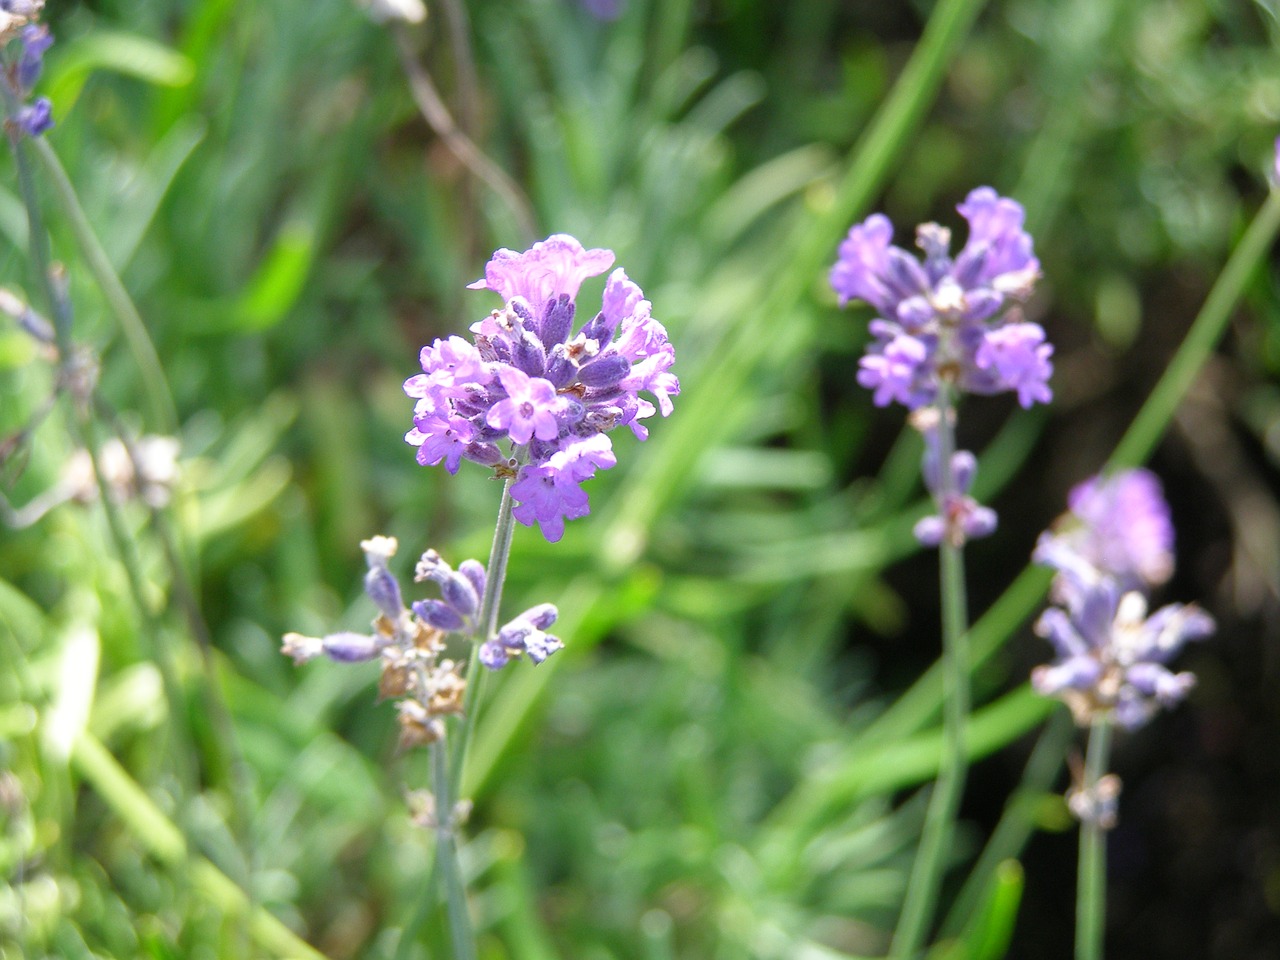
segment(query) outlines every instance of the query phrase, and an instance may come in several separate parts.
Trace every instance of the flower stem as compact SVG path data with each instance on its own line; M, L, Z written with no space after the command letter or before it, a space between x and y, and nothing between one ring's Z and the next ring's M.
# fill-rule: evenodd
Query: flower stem
M923 831L891 950L891 956L900 960L916 957L932 923L967 771L965 732L970 705L969 682L970 658L963 547L945 536L940 548L940 584L942 615L944 686L943 748L938 775L926 814ZM944 387L938 398L938 453L941 482L938 497L941 504L954 488L951 461L955 446L950 393Z
M474 933L467 907L466 888L458 856L455 805L450 782L448 749L445 741L436 741L430 745L431 776L435 799L436 834L437 838L436 865L433 875L439 878L446 903L453 949L453 960L474 960L476 953Z
M435 864L428 888L433 904L442 896L447 906L455 960L472 960L476 955L474 933L467 910L465 881L460 867L457 828L454 810L459 796L467 748L474 730L484 676L479 659L480 646L496 634L502 592L514 534L513 501L510 490L514 479L506 479L504 483L486 575L486 584L479 615L479 626L465 675L467 679L462 722L454 726L447 739L431 744L431 778L436 807L437 839ZM402 935L402 947L406 947L429 908L426 903ZM396 956L407 955L401 948Z
M476 635L466 673L467 685L464 697L463 723L454 739L450 771L450 782L455 795L460 789L467 747L474 732L485 671L480 669L479 650L481 645L494 637L497 631L501 598L514 534L513 499L510 491L515 479L505 479L489 559L486 569L486 583L479 616L480 628Z
M1097 815L1083 819L1081 826L1077 886L1076 939L1075 960L1102 960L1106 905L1106 863L1105 828ZM1096 794L1099 782L1106 773L1109 761L1111 730L1110 720L1106 717L1096 717L1092 722L1086 754L1084 795L1089 798Z

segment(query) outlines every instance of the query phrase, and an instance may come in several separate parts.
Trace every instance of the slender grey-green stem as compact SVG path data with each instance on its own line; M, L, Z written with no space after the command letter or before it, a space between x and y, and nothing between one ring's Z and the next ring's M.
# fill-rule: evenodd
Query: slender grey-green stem
M467 685L464 697L463 721L453 741L450 774L451 782L455 795L460 789L467 747L474 732L485 673L480 669L479 654L480 645L494 637L497 631L501 599L514 534L513 499L510 493L514 478L504 480L498 515L486 573L486 587L482 598L479 619L480 626L473 644L467 669ZM517 464L524 459L522 451L517 457Z
M963 548L959 538L945 535L940 546L940 581L944 677L945 681L943 747L938 776L931 795L920 842L890 954L898 960L908 960L918 954L933 921L967 771L965 731L970 705L969 679L970 659ZM955 447L951 391L945 386L940 389L937 405L937 448L939 476L939 502L946 522L946 496L956 489L951 462Z
M171 432L177 429L177 415L161 363L144 321L111 263L81 205L73 186L54 149L41 137L34 144L35 153L43 165L49 182L80 247L89 270L103 294L107 304L119 323L129 349L133 355L154 423L161 432Z
M513 501L510 490L515 478L505 478L486 575L486 582L478 619L479 626L466 670L467 681L462 720L452 728L446 738L431 745L431 777L435 806L437 840L434 866L428 888L430 899L422 904L402 936L397 958L407 956L407 948L435 902L442 897L448 913L455 960L472 960L476 954L474 933L467 907L465 882L459 859L457 809L467 748L475 727L484 675L479 659L480 645L496 636L502 593L514 534ZM525 454L519 450L514 464L517 469Z
M1105 839L1107 826L1095 810L1081 822L1077 885L1075 960L1102 960L1106 907L1106 854ZM1084 780L1082 790L1087 802L1096 799L1099 783L1106 774L1109 763L1111 732L1111 718L1100 714L1092 721L1086 753Z
M433 873L442 885L449 922L454 960L474 960L476 953L475 939L467 904L465 879L462 874L458 851L456 802L451 787L449 771L450 765L446 740L438 740L430 745L431 776L435 805L436 835L436 869Z

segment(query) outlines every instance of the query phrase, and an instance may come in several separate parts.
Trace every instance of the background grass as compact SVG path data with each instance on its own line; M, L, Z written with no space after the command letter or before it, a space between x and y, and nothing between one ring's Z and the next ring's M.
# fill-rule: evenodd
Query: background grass
M981 614L1017 580L1029 611L1042 580L1018 572L1070 486L1102 466L1177 347L1253 212L1263 203L1280 105L1275 15L1266 3L1092 0L873 5L817 0L629 0L619 21L600 23L570 0L477 0L436 5L407 41L464 127L528 197L539 236L561 230L615 251L673 335L685 391L647 444L618 440L619 467L591 482L592 512L553 546L519 530L506 607L555 598L569 649L535 672L522 664L491 686L469 777L477 803L465 856L486 957L795 958L877 955L896 914L937 750L936 692L913 684L937 656L934 562L908 536L922 509L916 441L852 381L868 315L837 309L824 272L848 223L879 208L901 227L932 218L959 230L953 205L982 182L1024 202L1046 276L1029 311L1058 346L1054 408L1025 415L1006 398L968 402L959 439L981 453L981 494L1001 512L1001 533L971 550L972 609ZM49 4L56 43L41 82L59 121L49 136L106 256L146 325L164 376L149 378L58 197L42 179L56 258L66 261L79 341L101 357L101 392L133 432L178 433L183 476L167 516L212 642L204 657L155 520L136 502L122 508L145 580L140 614L99 505L71 503L0 539L0 948L4 957L239 957L289 954L244 918L263 907L330 957L389 957L424 887L431 837L407 822L402 791L426 783L423 758L396 755L393 708L374 705L374 671L316 663L297 670L278 651L280 634L364 627L358 540L378 532L400 537L404 572L428 545L454 560L485 555L499 490L478 470L422 470L402 440L411 407L399 389L424 342L461 331L493 304L466 289L496 246L524 246L520 217L449 152L417 112L390 33L343 0L99 2ZM1227 337L1197 380L1153 460L1174 505L1181 567L1167 598L1202 601L1220 620L1220 636L1183 658L1202 683L1185 707L1116 745L1124 818L1113 836L1110 947L1116 957L1269 957L1280 934L1280 818L1276 817L1280 300L1271 263L1250 272ZM991 652L977 672L979 751L946 903L971 955L1068 957L1073 833L1061 803L1062 718L1035 739L1052 708L1020 689L1029 667L1048 655L1008 598L979 630ZM20 506L55 486L73 452L67 400L4 461L4 495ZM12 437L54 389L48 360L12 325L0 327L0 431ZM36 299L15 175L7 159L0 187L0 279ZM965 879L1012 793L1001 853L1024 860Z

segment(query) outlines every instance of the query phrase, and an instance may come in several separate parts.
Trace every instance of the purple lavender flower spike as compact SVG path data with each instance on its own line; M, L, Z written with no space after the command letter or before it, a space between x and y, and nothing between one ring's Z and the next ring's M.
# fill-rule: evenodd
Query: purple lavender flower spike
M1137 591L1121 594L1114 581L1104 578L1078 597L1078 601L1069 612L1050 607L1036 624L1036 632L1052 641L1060 657L1053 665L1035 668L1031 683L1038 692L1065 700L1079 724L1086 727L1099 712L1110 712L1118 725L1131 730L1146 723L1160 706L1169 707L1181 701L1195 684L1191 673L1171 673L1164 664L1188 641L1201 639L1213 633L1213 620L1197 608L1175 604L1162 608L1148 618L1146 601Z
M1109 713L1118 725L1129 730L1143 725L1161 708L1179 703L1195 685L1192 673L1172 673L1167 665L1186 643L1208 637L1216 630L1212 617L1194 605L1169 604L1148 615L1147 598L1140 592L1171 577L1173 532L1168 509L1155 476L1144 470L1131 470L1104 479L1095 477L1071 490L1071 512L1040 537L1032 558L1057 570L1052 593L1060 607L1049 607L1037 621L1036 632L1054 644L1056 663L1035 669L1031 684L1043 694L1064 699L1081 725L1088 725L1096 715Z
M606 279L600 310L574 334L578 294L584 280L607 271L614 261L612 250L584 248L576 239L561 233L520 252L497 250L474 289L492 290L504 298L504 305L471 327L475 344L454 336L421 349L422 373L405 380L405 394L415 399L414 424L405 435L423 466L443 463L452 474L465 459L496 469L501 477L518 470L511 492L517 503L512 515L524 525L538 524L549 541L563 536L564 521L589 513L588 497L577 485L616 463L606 432L625 425L642 440L648 436L643 421L659 413L669 415L681 387L671 370L676 355L663 325L652 317L650 302L620 268Z
M1103 575L1116 579L1125 589L1143 590L1165 583L1172 576L1174 535L1169 506L1164 499L1159 479L1146 469L1132 469L1107 477L1095 476L1073 488L1068 497L1069 512L1040 537L1032 559L1060 571L1060 589L1071 590L1076 584L1085 585Z
M544 631L557 620L558 612L553 604L542 604L526 611L499 630L494 638L482 645L479 654L481 662L490 669L496 670L506 665L511 659L526 656L535 664L543 663L552 653L564 648L563 642L558 638Z
M986 186L973 190L957 209L969 221L969 239L954 261L950 254L950 232L934 223L919 226L916 241L925 254L923 263L892 243L893 225L884 215L875 214L853 227L841 245L829 278L841 305L860 298L881 314L870 326L874 339L860 365L858 383L875 391L874 402L881 407L895 401L913 411L933 402L944 383L981 395L1015 391L1022 407L1051 400L1052 348L1038 324L1010 319L1017 314L1011 308L1030 297L1040 273L1031 238L1023 229L1023 207Z

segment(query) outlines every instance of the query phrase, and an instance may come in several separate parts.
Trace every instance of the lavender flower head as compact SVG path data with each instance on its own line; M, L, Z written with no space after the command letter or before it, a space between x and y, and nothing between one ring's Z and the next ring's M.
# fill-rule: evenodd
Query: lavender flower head
M1024 208L986 186L971 191L958 210L969 223L968 241L955 259L950 256L950 231L936 224L923 224L917 228L917 243L924 254L923 262L892 243L894 228L886 216L875 214L853 227L841 245L829 279L842 305L861 299L880 312L869 328L875 338L861 362L857 382L874 391L874 403L880 407L896 401L913 410L933 402L943 382L971 393L987 395L1013 391L1024 408L1051 400L1052 348L1039 325L1021 320L1011 308L1029 297L1040 274L1031 237L1023 230Z
M1057 697L1068 704L1078 724L1086 727L1099 712L1109 712L1117 724L1128 730L1144 725L1160 707L1170 707L1181 701L1195 684L1195 676L1188 672L1173 673L1166 665L1186 642L1211 636L1215 629L1214 619L1194 605L1170 604L1147 616L1147 600L1137 591L1122 593L1115 581L1104 578L1081 591L1070 609L1049 608L1039 617L1035 632L1052 643L1058 658L1053 665L1037 667L1032 674L1032 685L1040 694Z
M1096 476L1074 487L1068 495L1068 512L1040 537L1032 559L1070 576L1058 578L1058 587L1069 591L1073 585L1106 576L1116 580L1123 589L1145 591L1168 581L1174 570L1174 532L1169 508L1157 476L1144 469L1131 469L1108 477Z
M502 297L505 305L471 327L475 343L456 336L437 341L421 350L422 373L406 380L404 391L416 400L413 428L406 435L422 465L444 464L454 474L464 458L495 469L499 475L517 477L511 488L515 519L529 527L536 522L549 542L562 538L565 520L587 515L590 503L579 484L617 462L607 432L625 424L641 441L649 435L642 421L660 411L666 417L672 410L671 397L679 393L679 382L670 371L675 356L664 327L650 315L651 305L622 269L613 270L606 281L601 309L575 333L576 298L583 280L604 273L615 262L612 250L586 249L570 235L554 235L523 252L499 249L486 267L485 277L468 288L490 290ZM658 406L640 396L641 390L653 396Z
M446 736L445 717L462 714L468 678L461 662L445 657L447 636L453 633L476 643L483 627L478 618L487 583L485 566L474 559L463 561L455 571L434 549L424 553L415 568L415 582L431 581L439 587L441 598L419 600L406 607L399 582L388 566L399 547L394 537L376 536L360 543L366 558L365 593L379 611L368 634L342 630L319 638L292 632L283 636L282 651L299 665L321 657L344 664L381 662L380 698L398 698L401 749L433 743ZM560 639L545 632L559 616L555 605L543 604L530 609L499 630L493 639L479 644L478 658L488 669L500 669L511 660L525 656L536 665L564 646Z
M1065 700L1079 724L1088 725L1096 714L1109 713L1119 725L1130 730L1146 723L1159 707L1176 705L1195 684L1190 672L1173 673L1167 665L1186 642L1211 636L1215 629L1214 619L1194 605L1168 604L1149 615L1145 591L1168 580L1173 571L1173 527L1157 478L1146 470L1130 470L1108 478L1094 477L1070 491L1070 513L1040 538L1032 558L1057 570L1051 594L1058 605L1045 610L1036 625L1036 633L1052 642L1058 659L1033 671L1032 684L1038 692Z

